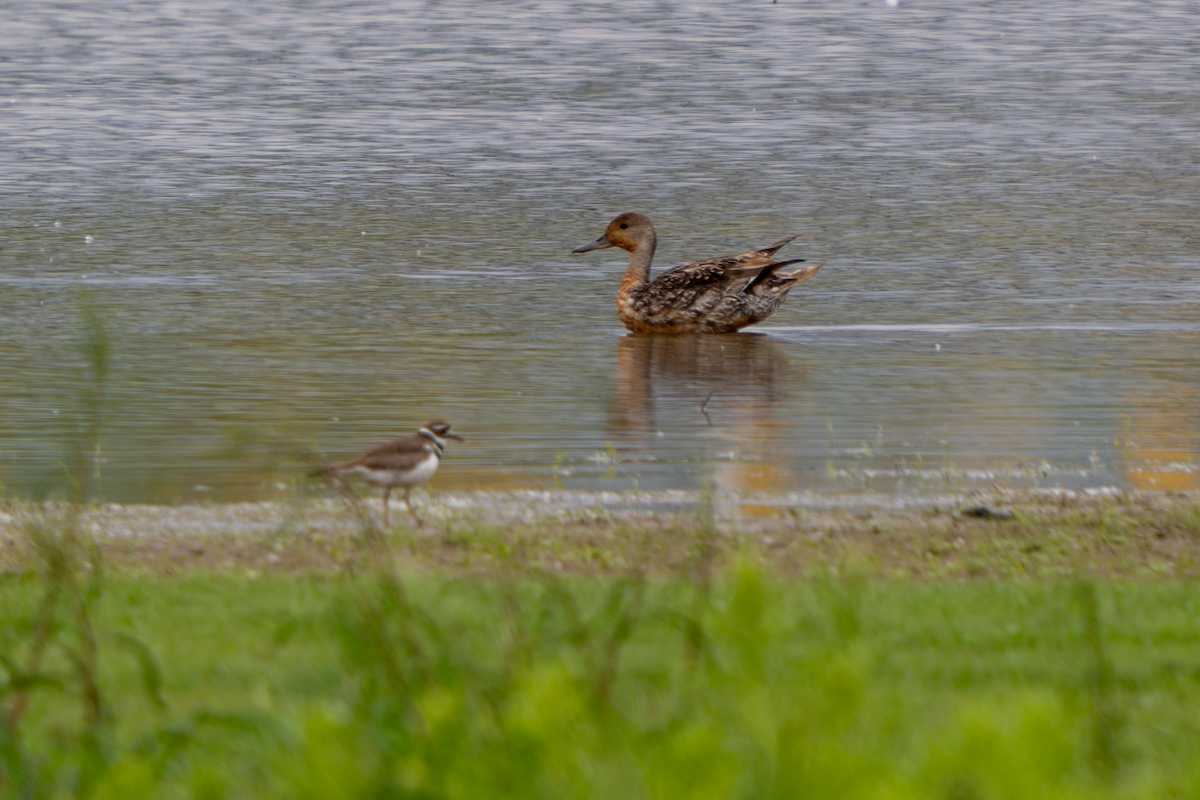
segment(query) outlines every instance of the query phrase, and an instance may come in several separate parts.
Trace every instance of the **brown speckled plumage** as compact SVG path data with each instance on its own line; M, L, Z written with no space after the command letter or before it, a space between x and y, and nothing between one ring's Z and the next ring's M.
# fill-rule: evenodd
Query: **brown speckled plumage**
M764 320L778 309L794 286L816 274L823 264L812 265L782 274L779 269L804 260L774 262L773 254L796 237L789 237L759 250L736 256L720 257L674 267L650 282L649 275L657 240L652 222L646 215L629 211L613 219L602 236L594 242L573 251L577 253L614 246L627 250L631 255L629 266L618 291L617 308L619 318L630 331L641 333L728 333Z

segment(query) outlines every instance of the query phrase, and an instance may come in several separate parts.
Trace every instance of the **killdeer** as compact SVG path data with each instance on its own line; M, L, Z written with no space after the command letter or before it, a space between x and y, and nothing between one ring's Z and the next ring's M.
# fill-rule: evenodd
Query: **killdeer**
M450 432L450 423L438 420L429 422L415 434L386 442L354 460L328 466L314 474L339 477L357 474L369 483L384 488L383 501L383 522L385 529L388 524L388 499L393 488L405 487L405 504L418 525L424 524L411 506L410 497L412 487L430 479L437 470L448 438L462 441L460 436Z

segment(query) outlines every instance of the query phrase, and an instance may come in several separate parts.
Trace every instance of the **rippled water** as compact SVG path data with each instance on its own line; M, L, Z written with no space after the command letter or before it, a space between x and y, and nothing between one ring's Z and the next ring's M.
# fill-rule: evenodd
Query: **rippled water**
M707 482L746 492L865 488L902 491L999 483L1200 489L1200 16L1193 2L799 2L411 2L10 2L0 29L0 480L9 493L35 495L62 490L80 384L81 285L109 324L116 358L99 466L103 494L113 500L250 499L272 494L297 447L347 457L433 417L447 417L463 435L435 481L437 487L694 488ZM570 256L623 210L650 212L660 231L659 265L745 250L799 232L784 254L829 262L755 336L628 338L615 319L613 298L624 264L619 251Z

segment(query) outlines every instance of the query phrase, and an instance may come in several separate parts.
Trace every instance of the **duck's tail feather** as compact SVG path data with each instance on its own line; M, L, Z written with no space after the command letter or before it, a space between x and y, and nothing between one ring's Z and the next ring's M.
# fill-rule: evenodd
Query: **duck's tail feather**
M788 275L780 276L786 283L788 289L814 276L823 267L826 262L820 262L794 271Z
M784 267L799 263L803 263L805 259L798 259L781 262L773 263L765 267L746 285L742 291L743 294L750 294L762 283L767 280L779 270ZM812 273L815 274L815 268Z
M766 256L771 256L777 251L798 237L798 235L794 235L785 238L777 242L760 249L758 252Z

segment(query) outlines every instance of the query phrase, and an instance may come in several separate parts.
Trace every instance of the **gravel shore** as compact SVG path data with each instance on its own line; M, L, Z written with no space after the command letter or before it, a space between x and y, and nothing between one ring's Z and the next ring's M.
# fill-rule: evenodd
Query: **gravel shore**
M401 502L392 501L392 527L386 534L403 563L413 569L473 573L505 569L609 573L638 568L665 574L685 569L700 548L724 558L752 554L785 576L805 575L815 568L843 569L847 564L887 577L959 578L1068 575L1080 572L1129 577L1189 577L1200 574L1200 494L1128 492L1100 489L1006 491L932 495L862 494L804 494L708 497L689 492L639 493L544 491L435 493L413 500L425 524L415 526ZM0 573L23 573L37 568L36 537L62 529L69 522L97 545L107 564L170 574L200 570L301 573L354 571L364 533L379 532L380 500L349 502L340 498L307 497L288 502L166 506L101 504L79 509L59 504L10 503L0 507Z

